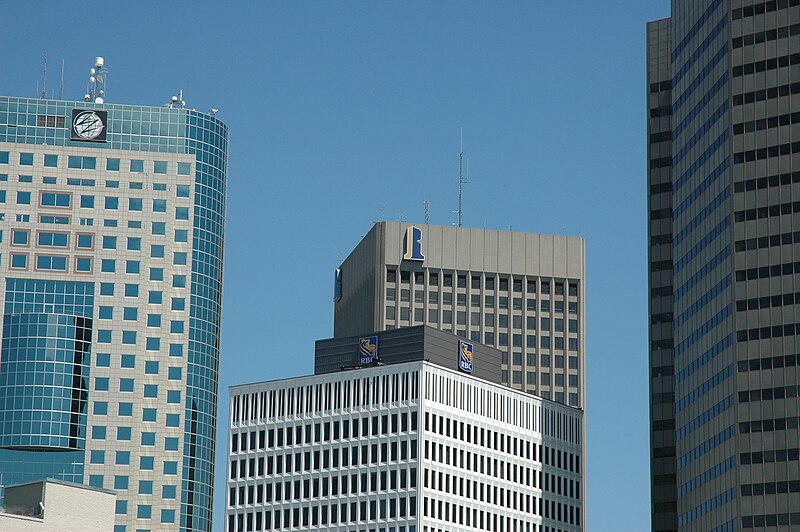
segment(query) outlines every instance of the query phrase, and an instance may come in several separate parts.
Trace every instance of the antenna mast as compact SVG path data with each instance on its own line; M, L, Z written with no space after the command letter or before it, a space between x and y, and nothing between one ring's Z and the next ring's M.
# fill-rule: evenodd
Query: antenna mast
M429 203L428 199L423 201L424 213L424 220L426 225L429 224Z
M60 93L59 100L63 100L64 90L64 59L62 59L61 79L60 82Z
M464 157L463 146L463 127L460 130L460 148L459 157L458 198L457 223L458 228L462 226L462 217L463 211L462 207L463 185L467 182L468 178L463 175L463 161Z
M44 57L43 80L43 89L40 98L45 99L47 98L47 52L45 49L44 53Z

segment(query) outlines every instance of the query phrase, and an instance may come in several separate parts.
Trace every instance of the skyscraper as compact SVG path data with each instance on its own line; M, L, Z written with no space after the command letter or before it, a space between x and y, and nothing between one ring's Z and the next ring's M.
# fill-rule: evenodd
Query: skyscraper
M584 408L585 371L585 241L578 237L427 225L416 226L394 222L378 222L374 226L336 271L334 337L351 336L373 331L425 324L499 349L503 352L502 383L575 407Z
M186 108L180 103L158 107L0 97L0 261L3 332L0 359L0 485L53 477L117 491L115 532L149 529L210 530L214 471L228 130L218 118Z
M799 0L748 1L705 1L673 0L671 18L649 23L647 31L650 341L650 377L652 524L655 531L760 529L787 530L800 528L800 463L798 459L798 369L800 322L795 306L800 290L800 230L800 168L797 163L800 108L795 95L800 93L800 4Z

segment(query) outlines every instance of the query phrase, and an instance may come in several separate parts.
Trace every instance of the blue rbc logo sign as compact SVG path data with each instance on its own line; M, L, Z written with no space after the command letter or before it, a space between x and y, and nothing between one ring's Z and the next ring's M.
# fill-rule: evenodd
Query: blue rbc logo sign
M421 246L422 233L421 229L415 226L410 226L406 231L404 239L404 248L403 260L407 260L424 261L424 256L422 253L422 244Z
M378 355L378 336L372 336L359 339L359 361L360 365L371 365Z
M473 370L473 344L459 339L458 349L459 353L458 354L459 369L470 374Z

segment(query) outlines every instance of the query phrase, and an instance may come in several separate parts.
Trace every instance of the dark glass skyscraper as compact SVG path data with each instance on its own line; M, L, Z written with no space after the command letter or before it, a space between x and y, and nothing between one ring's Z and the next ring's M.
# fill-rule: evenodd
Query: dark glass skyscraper
M53 477L117 491L116 532L143 530L211 530L217 405L228 129L218 118L180 106L156 107L0 97L0 303L2 310L2 350L0 356L0 486Z
M739 529L800 530L799 402L800 318L800 147L800 1L796 0L672 0L672 18L651 22L647 29L650 405L652 524L654 531L691 530L720 532Z

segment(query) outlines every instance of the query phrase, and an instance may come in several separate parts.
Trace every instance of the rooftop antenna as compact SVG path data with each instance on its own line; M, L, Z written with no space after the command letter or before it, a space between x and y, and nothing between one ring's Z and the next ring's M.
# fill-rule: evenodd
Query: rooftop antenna
M105 93L106 70L104 68L104 57L97 56L95 59L94 67L89 70L90 76L87 91L83 99L88 102L92 102L100 104L104 103Z
M462 220L463 210L462 205L463 189L463 185L467 183L468 179L468 161L467 164L467 175L464 175L463 170L463 161L464 157L463 146L463 128L460 128L460 146L459 157L458 198L457 221L457 226L462 227Z
M423 203L424 211L424 220L426 225L430 224L429 223L429 201L424 199Z
M40 98L45 99L47 98L47 52L45 49L44 53L44 57L43 80L43 86Z
M170 101L164 107L173 108L179 108L181 109L186 107L186 103L183 98L183 91L184 90L180 89L177 95L172 96ZM213 109L212 109L214 115L218 111Z
M59 100L63 100L64 94L64 59L62 59L61 79L60 80L60 89Z

